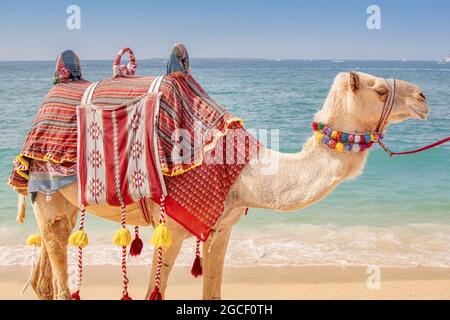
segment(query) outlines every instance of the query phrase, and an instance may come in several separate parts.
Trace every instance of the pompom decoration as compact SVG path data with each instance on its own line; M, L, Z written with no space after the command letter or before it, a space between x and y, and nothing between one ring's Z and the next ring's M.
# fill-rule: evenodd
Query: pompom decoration
M312 122L312 128L315 134L316 142L326 145L330 148L335 149L339 152L362 152L372 147L374 142L379 142L383 138L383 134L378 132L372 132L364 134L355 134L334 130L331 126L325 125L319 122Z
M330 137L326 135L324 135L322 141L323 144L328 144L329 140L330 142Z
M69 238L69 243L73 246L81 248L83 248L87 246L89 242L88 239L87 233L83 230L77 230L76 232L71 234Z
M162 247L166 248L170 246L172 242L172 236L170 231L167 227L165 223L160 223L155 229L152 237L151 242L155 248Z
M344 152L344 144L341 142L337 142L339 143L336 143L335 149L339 152Z
M132 240L131 239L131 235L130 231L126 228L124 227L120 227L115 234L113 238L113 243L117 246L121 246L121 247L130 245Z
M128 294L124 294L120 300L132 300L132 299Z
M196 255L196 256L193 263L191 271L192 276L193 276L196 278L202 275L202 260L200 256L198 255Z
M345 143L344 147L346 152L351 152L352 148L352 144L348 143Z
M41 239L40 235L34 234L29 236L26 241L27 245L31 246L35 246L37 247L41 246Z
M73 294L72 292L71 299L72 300L80 300L80 291L78 290L77 292L76 290Z
M324 136L324 134L322 133L317 132L316 134L316 138L317 142L321 143L322 140Z
M366 143L365 136L366 135L360 135L360 144L362 144Z
M133 257L138 256L141 254L143 246L143 242L137 234L131 244L130 249L130 255Z
M162 295L159 289L159 287L155 287L155 288L150 295L149 300L162 300Z

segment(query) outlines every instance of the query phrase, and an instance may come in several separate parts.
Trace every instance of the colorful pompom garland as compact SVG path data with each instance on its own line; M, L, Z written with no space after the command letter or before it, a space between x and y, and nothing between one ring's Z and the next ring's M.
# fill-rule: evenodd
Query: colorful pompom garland
M369 149L373 144L378 142L383 139L383 133L379 132L368 133L362 134L346 133L341 131L335 130L330 126L323 124L319 122L312 122L312 128L315 134L315 137L318 142L328 146L329 148L334 149L339 152L362 152Z

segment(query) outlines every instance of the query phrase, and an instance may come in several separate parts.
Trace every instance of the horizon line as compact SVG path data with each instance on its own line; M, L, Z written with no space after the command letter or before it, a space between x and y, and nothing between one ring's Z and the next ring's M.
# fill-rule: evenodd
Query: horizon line
M364 58L301 58L272 58L250 57L190 57L191 60L201 59L206 60L260 60L281 62L282 61L330 61L334 60L346 62L347 61L386 61L417 62L431 62L440 61L445 58L415 58L411 59L391 58L382 58L378 59ZM10 60L8 59L4 60L0 60L0 62L52 62L56 61L56 57L55 59L34 59ZM149 58L139 59L139 61L160 60L167 61L167 57L151 57ZM100 59L84 59L81 61L113 61L113 59L98 58Z

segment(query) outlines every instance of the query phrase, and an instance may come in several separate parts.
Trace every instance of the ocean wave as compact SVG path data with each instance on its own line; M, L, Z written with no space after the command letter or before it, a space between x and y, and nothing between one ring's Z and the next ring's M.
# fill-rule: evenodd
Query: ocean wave
M412 266L450 267L450 225L422 223L391 227L349 226L297 224L289 225L283 224L246 228L239 227L233 234L226 256L225 264L229 266L249 266L260 265L283 266L331 265L354 266L370 265L407 267ZM110 234L103 233L99 230L95 230L89 246L84 250L84 260L87 265L120 265L120 249L110 244ZM31 263L32 249L24 245L0 246L0 265L27 265ZM195 239L187 239L184 244L177 261L177 265L190 266L194 258ZM143 236L145 245L142 255L136 258L129 258L130 265L148 265L152 261L153 251L148 241L150 236L146 232ZM68 248L69 264L74 264L76 260L76 248Z

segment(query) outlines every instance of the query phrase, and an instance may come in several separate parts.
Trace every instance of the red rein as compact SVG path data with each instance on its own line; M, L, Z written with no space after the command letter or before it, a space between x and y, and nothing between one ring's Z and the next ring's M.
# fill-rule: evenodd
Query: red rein
M443 139L439 141L421 148L409 151L401 152L393 152L381 141L379 141L379 145L384 149L384 151L388 153L390 157L401 155L405 155L417 153L430 149L431 149L447 142L450 141L450 136L448 137Z

